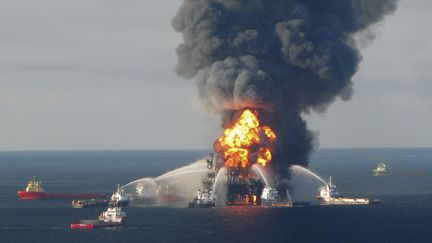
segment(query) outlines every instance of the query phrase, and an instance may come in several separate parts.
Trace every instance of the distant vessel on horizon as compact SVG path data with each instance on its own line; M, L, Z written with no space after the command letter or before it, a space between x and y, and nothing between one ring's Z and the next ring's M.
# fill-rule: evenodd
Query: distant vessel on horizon
M22 200L27 200L48 199L87 199L104 198L107 196L103 193L48 193L43 189L41 180L34 176L32 180L29 181L25 190L26 191L17 191L18 196Z
M345 197L338 192L336 188L336 185L332 184L331 175L329 181L326 185L321 188L320 193L317 197L319 200L321 205L362 205L375 204L381 202L377 199L361 198L349 198Z
M384 162L380 162L377 166L377 168L373 170L374 174L377 175L382 175L387 173L388 172L386 168L386 164Z

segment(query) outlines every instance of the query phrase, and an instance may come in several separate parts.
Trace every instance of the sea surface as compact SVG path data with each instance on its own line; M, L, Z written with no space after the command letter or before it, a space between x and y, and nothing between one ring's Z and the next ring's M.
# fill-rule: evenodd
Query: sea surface
M16 191L24 188L27 181L36 175L43 181L45 189L50 192L103 192L110 194L115 189L117 184L124 184L142 177L154 177L207 156L208 151L58 151L0 152L0 242L204 242L392 242L432 242L432 148L398 148L396 149L322 149L313 154L309 168L326 179L331 175L341 192L348 196L367 196L381 199L382 204L370 206L315 206L296 208L232 207L201 209L188 209L183 206L169 207L129 207L125 209L128 216L127 223L121 227L90 230L70 230L70 223L82 219L97 218L102 208L71 209L70 200L20 201L17 196ZM380 160L385 160L390 173L384 176L373 176L371 171Z

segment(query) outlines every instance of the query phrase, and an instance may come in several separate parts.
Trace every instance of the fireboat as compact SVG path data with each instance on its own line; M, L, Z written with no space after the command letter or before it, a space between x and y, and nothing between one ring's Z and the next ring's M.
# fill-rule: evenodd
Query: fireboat
M121 186L119 185L118 184L117 191L113 193L111 197L110 204L122 207L124 207L128 205L130 201L129 202L129 198L126 194L123 188L119 187Z
M25 190L26 191L17 191L18 196L22 200L26 200L49 199L85 199L104 198L106 197L104 193L67 193L69 194L61 193L49 193L44 190L42 186L42 182L37 177L33 177L33 179L29 181Z
M262 206L281 207L293 207L293 204L291 200L283 200L279 194L277 190L269 186L265 186L262 192L261 197L261 204Z
M330 176L329 184L328 182L325 186L321 188L320 193L317 197L319 200L321 205L363 205L376 204L380 202L378 199L362 198L350 198L344 197L337 191L336 186L337 185L332 184L332 181Z
M214 207L215 205L215 197L213 191L214 190L204 190L202 193L200 189L199 191L198 189L196 197L194 198L192 202L189 202L188 207L189 208L205 208Z
M304 201L293 201L290 196L290 195L287 189L286 192L286 199L282 198L278 191L274 188L270 186L265 186L263 189L261 196L261 204L262 206L273 207L300 207L309 206L309 203Z
M71 228L74 229L90 229L102 227L109 227L118 226L122 225L125 221L127 216L125 212L123 211L122 211L121 207L115 206L110 206L107 210L101 213L97 220L81 220L80 222L74 223L71 224Z

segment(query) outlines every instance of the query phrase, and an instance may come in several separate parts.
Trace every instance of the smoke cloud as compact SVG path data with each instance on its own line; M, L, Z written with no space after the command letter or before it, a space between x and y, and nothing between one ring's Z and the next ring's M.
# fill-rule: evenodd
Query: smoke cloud
M178 63L176 69L179 75L187 79L196 78L199 99L207 110L222 114L224 127L234 120L241 109L250 108L258 110L263 124L272 127L279 139L272 165L284 176L289 165L296 164L307 166L309 153L313 150L314 136L308 129L302 114L311 111L323 112L337 97L347 101L352 94L352 76L356 73L361 57L353 35L366 32L371 25L380 21L387 15L395 11L398 0L271 0L184 0L172 24L175 30L182 33L184 41L177 47Z

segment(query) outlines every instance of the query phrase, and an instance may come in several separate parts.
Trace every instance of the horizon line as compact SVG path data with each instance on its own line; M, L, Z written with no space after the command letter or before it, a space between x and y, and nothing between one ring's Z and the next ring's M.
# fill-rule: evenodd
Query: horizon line
M82 148L72 148L50 149L43 149L0 149L0 152L64 152L83 151L81 152L90 151L148 151L212 151L211 148L156 148L151 149L139 148L126 148L128 149L120 148L88 148L90 149ZM350 149L405 149L432 149L432 146L384 146L380 147L321 147L311 151L311 153L321 150L328 150L337 149L341 150L345 149L349 150Z

